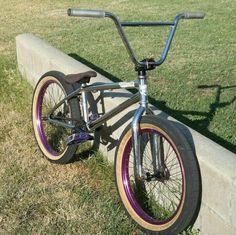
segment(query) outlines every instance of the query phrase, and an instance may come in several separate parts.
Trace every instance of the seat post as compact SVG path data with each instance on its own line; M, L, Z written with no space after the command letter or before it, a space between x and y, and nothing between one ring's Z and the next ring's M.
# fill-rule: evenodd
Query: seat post
M88 104L87 93L86 91L82 89L81 94L82 92L82 104L83 116L86 123L86 126L89 120L88 113ZM84 84L83 82L81 86L82 88L86 86L85 82Z

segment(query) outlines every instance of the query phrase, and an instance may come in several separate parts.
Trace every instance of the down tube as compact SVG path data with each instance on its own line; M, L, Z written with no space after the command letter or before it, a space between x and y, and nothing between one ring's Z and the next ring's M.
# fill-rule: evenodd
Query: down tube
M115 108L111 110L94 121L89 124L89 128L90 130L94 130L99 127L105 122L113 117L117 114L124 110L125 109L138 102L139 100L139 93L137 93L134 95L129 99L128 99L119 105Z

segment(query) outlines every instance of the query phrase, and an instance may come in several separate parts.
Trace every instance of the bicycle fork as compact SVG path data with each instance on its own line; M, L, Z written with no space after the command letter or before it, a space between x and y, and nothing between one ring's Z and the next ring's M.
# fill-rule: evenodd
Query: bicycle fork
M139 129L140 131L140 122L143 114L145 113L149 114L153 114L152 110L148 107L148 96L146 80L146 74L141 72L140 71L138 76L139 80L139 85L140 101L140 105L138 109L136 111L133 118L131 126L132 130L132 137L133 151L134 159L136 174L135 174L137 178L142 179L152 179L152 177L157 178L161 177L158 175L163 175L162 172L164 172L164 165L163 146L162 139L158 134L154 133L150 137L151 151L154 175L152 176L145 175L142 168L141 152L140 143L140 138L141 140Z

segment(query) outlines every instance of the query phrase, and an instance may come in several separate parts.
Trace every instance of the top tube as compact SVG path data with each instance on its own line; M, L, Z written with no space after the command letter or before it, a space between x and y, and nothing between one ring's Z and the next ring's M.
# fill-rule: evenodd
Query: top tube
M183 13L176 15L173 22L120 22L118 18L114 13L97 10L89 10L73 9L71 8L67 10L69 16L87 17L91 17L100 18L107 17L113 20L124 45L132 61L135 65L136 70L149 70L153 69L157 66L161 65L165 60L167 56L173 37L180 19L203 19L206 14L198 12L196 13ZM150 59L146 59L142 61L138 61L136 56L133 50L123 29L123 27L155 27L158 26L170 26L170 30L162 53L160 58L156 60Z

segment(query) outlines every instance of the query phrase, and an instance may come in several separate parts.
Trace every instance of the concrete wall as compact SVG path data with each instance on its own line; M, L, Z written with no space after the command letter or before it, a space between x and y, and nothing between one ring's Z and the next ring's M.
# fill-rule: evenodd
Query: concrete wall
M201 230L200 234L205 235L236 235L236 155L220 146L197 132L182 124L160 111L156 110L157 114L162 115L176 123L176 125L182 129L188 137L191 144L195 149L200 165L202 177L203 191L203 197L199 217L195 226ZM38 38L30 34L23 34L16 37L17 60L19 69L23 76L34 86L40 77L46 72L52 70L57 70L66 74L73 73L83 72L91 69L60 51ZM132 111L136 107L132 107L128 110L126 110L108 122L105 129L106 133L102 135L102 143L99 147L102 152L111 162L114 156L114 152L117 141L129 117L128 113ZM130 93L124 90L119 90L115 92L108 91L101 96L96 96L100 111L106 112L124 100L130 98ZM99 76L91 81L95 82L97 81L104 82L110 82L108 79L100 74L97 75ZM117 122L117 118L121 118L122 122ZM113 132L112 136L109 132Z

